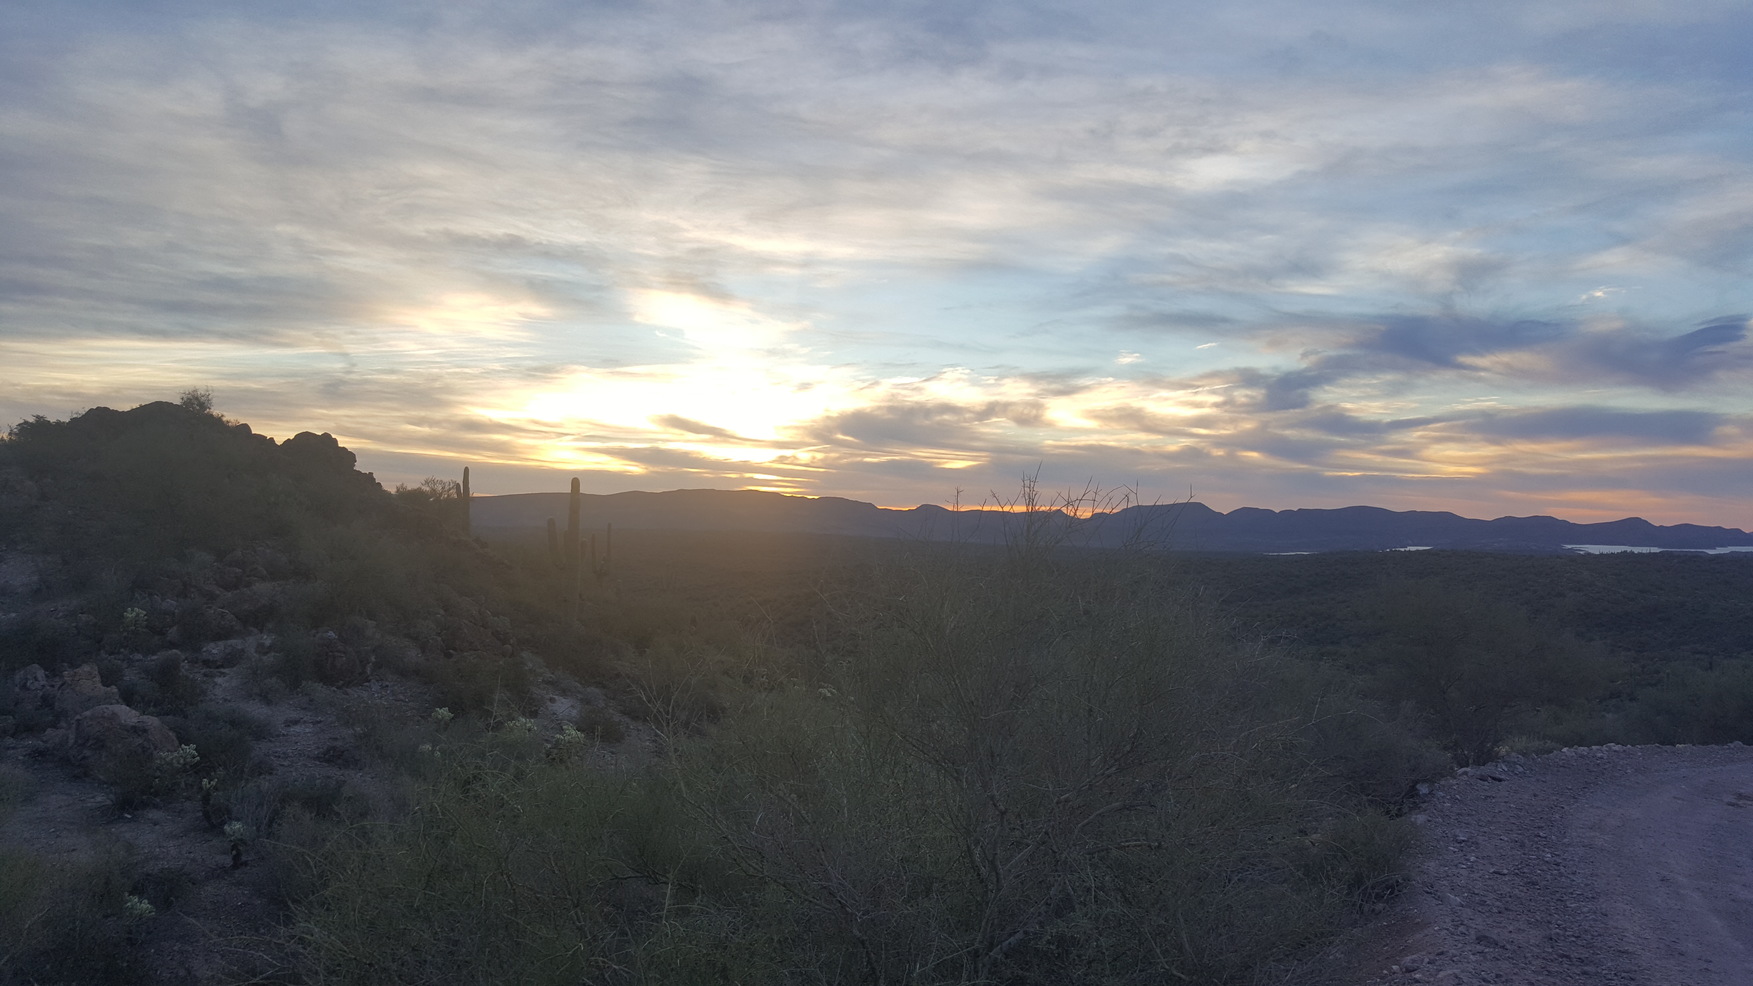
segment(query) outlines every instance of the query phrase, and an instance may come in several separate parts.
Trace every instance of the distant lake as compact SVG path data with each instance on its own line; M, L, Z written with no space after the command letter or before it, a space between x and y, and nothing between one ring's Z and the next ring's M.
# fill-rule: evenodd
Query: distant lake
M1563 547L1589 554L1632 553L1652 553L1668 551L1709 554L1722 554L1753 551L1753 546L1734 546L1705 549L1687 549L1640 546L1572 544Z

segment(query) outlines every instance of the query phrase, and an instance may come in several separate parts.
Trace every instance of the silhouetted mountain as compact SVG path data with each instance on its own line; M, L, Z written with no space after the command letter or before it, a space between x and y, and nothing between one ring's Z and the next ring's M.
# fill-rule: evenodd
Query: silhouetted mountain
M1449 512L1397 511L1365 506L1330 509L1273 510L1243 507L1223 514L1197 502L1139 506L1075 521L1057 510L1024 514L989 510L951 510L930 504L902 511L835 497L810 498L755 491L680 490L583 496L585 526L675 530L734 530L1000 542L1027 539L1111 547L1137 542L1185 550L1243 552L1378 550L1412 547L1541 552L1562 551L1565 545L1598 544L1684 549L1753 546L1753 535L1738 529L1692 525L1658 526L1638 518L1582 525L1547 516L1470 519ZM567 493L536 493L476 498L473 507L476 530L542 528L551 516L565 524Z

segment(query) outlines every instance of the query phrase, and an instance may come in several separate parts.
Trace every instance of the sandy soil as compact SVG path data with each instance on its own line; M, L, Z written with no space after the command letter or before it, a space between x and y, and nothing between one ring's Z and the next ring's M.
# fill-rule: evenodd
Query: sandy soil
M1374 986L1409 982L1523 984L1637 984L1641 986L1753 986L1753 747L1608 747L1572 750L1465 771L1433 789L1417 808L1423 835L1410 886L1366 950L1360 977Z

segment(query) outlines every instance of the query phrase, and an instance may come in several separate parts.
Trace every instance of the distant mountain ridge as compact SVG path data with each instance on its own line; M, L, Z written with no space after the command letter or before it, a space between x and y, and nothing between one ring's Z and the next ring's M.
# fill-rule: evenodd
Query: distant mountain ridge
M1256 553L1376 550L1416 547L1534 552L1564 552L1566 544L1619 545L1684 550L1753 546L1753 535L1740 529L1686 524L1661 527L1638 517L1583 525L1546 516L1472 519L1449 512L1395 511L1376 507L1276 510L1246 507L1223 513L1196 502L1136 506L1077 520L1055 510L1031 515L987 509L950 510L933 504L900 510L838 497L804 497L757 491L678 490L583 496L583 524L596 529L608 524L627 530L744 531L1001 542L1037 535L1074 544L1115 547L1135 540L1179 550ZM476 530L544 529L550 516L565 524L568 493L532 493L475 498L472 506Z

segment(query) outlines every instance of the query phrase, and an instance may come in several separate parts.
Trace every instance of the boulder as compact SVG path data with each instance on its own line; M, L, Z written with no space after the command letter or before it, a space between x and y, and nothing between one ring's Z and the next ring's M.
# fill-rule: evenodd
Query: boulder
M74 720L68 736L68 753L71 760L102 780L114 783L149 769L158 753L175 753L179 746L176 736L156 717L142 714L123 704L107 704L86 710Z
M120 697L116 687L103 685L98 670L94 664L88 663L64 673L54 698L54 705L57 711L64 715L73 716L95 707L120 703Z
M19 669L12 678L13 690L22 697L28 695L42 696L50 690L46 673L40 665L32 664Z
M226 668L235 667L251 657L255 656L271 638L264 634L253 634L246 637L210 642L203 645L196 659L200 665L210 668Z

